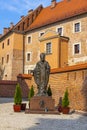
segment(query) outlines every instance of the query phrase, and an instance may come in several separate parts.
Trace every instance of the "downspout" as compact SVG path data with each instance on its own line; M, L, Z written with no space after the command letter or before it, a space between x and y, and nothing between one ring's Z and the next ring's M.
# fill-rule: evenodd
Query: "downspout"
M59 35L59 69L61 66L61 39Z
M25 61L25 35L23 33L23 75L24 73Z

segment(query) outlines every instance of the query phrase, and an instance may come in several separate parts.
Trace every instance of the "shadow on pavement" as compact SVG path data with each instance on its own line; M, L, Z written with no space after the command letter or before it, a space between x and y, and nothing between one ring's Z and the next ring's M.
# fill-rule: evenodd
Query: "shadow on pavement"
M50 119L51 118L45 119L39 118L37 122L35 122L33 126L30 128L26 128L23 130L87 130L87 117L85 116L81 116L83 115L79 116L77 115L75 120L75 116L73 119L73 114L70 116L69 114L70 118L69 119L68 115L65 116L64 114L64 119L62 119L61 115L57 115L59 116L59 119ZM55 116L53 117L55 118Z
M0 104L7 103L13 103L14 102L14 98L8 98L0 97ZM23 98L22 101L28 101L28 99L27 98Z

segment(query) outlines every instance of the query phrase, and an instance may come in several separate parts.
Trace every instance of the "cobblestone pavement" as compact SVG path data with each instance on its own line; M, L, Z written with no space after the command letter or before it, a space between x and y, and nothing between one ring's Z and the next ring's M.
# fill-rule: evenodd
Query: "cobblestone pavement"
M0 98L0 130L87 130L87 116L83 116L82 114L75 114L75 113L68 115L62 115L64 114L58 115L49 115L45 114L47 115L41 114L26 114L23 112L15 113L13 110L13 99L11 98Z

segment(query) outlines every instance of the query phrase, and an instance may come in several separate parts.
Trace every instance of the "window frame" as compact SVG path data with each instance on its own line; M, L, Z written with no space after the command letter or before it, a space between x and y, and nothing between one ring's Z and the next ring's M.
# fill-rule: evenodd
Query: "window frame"
M43 36L45 33L45 31L41 31L43 32L39 32L39 37ZM40 34L43 33L42 35Z
M79 43L74 43L73 46L73 55L77 55L81 54L81 42L77 42ZM79 52L77 53L75 53L75 45L79 45Z
M9 56L10 58L9 54L7 54L6 61L7 64L9 61Z
M29 74L33 73L32 72L32 70L28 69L27 72ZM30 72L29 73L29 71L30 71Z
M27 38L27 44L31 44L32 42L32 35L28 35ZM31 38L30 43L28 39L28 38L30 37Z
M3 41L2 46L2 48L3 50L5 45Z
M51 43L50 41L45 44L45 49L46 55L52 54L52 41ZM51 51L49 52L47 52L47 44L51 44Z
M64 30L63 26L59 26L56 28L56 32L59 33L58 30L58 29L62 28L62 32L61 35L59 34L61 36L63 36Z
M73 33L77 33L81 32L81 21L76 21L78 22L74 22L73 25ZM75 24L78 24L79 22L79 31L75 31Z
M27 52L26 55L26 61L29 62L31 61L31 52ZM30 60L28 60L28 56L27 58L28 54L30 54Z
M2 57L2 66L4 63L4 57Z
M7 39L7 46L11 45L10 44L10 39Z

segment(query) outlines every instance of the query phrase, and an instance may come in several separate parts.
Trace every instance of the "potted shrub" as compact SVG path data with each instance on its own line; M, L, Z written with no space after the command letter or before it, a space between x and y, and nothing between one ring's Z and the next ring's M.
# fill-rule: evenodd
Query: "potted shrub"
M52 96L52 91L50 87L50 84L47 90L47 92L48 96Z
M68 114L70 109L69 106L69 101L68 94L69 96L68 92L68 89L66 89L64 96L62 100L62 110L63 114Z
M19 84L16 85L16 86L14 98L14 107L13 105L14 109L15 112L20 112L21 110L21 105L22 99L21 88Z
M28 95L29 105L29 109L30 107L30 100L34 95L34 89L33 85L32 85Z

